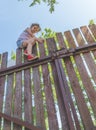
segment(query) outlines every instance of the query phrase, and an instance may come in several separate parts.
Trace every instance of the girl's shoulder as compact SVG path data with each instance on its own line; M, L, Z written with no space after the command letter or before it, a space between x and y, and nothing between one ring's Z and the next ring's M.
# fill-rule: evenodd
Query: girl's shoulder
M24 32L28 32L29 28L27 27L24 31Z

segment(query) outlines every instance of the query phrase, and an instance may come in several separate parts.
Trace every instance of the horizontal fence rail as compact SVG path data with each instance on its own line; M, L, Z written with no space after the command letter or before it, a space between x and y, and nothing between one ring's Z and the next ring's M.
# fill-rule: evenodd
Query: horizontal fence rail
M37 42L35 47L34 45L33 53L39 56L39 59L34 61L28 62L26 58L23 54L23 50L19 49L16 50L16 58L15 65L8 67L8 53L6 52L0 55L0 130L41 130L39 129L46 130L96 130L96 25L90 25L88 26L83 26L79 28L74 29L71 31L66 31L62 34L63 33L56 33L56 38L50 38L46 39L46 42L39 44Z
M11 67L9 67L5 69L0 70L0 76L2 76L10 74L14 72L18 72L18 71L27 69L31 67L35 67L41 65L42 65L48 62L51 62L56 59L61 58L65 58L75 55L73 56L78 55L82 53L86 53L91 51L95 51L96 49L96 43L92 43L94 44L89 45L91 44L85 45L82 47L76 47L75 49L71 48L73 49L67 49L63 48L59 50L53 51L51 55L50 56L46 56L43 58L41 58L35 61L32 61L32 64L31 62L23 63L22 64Z

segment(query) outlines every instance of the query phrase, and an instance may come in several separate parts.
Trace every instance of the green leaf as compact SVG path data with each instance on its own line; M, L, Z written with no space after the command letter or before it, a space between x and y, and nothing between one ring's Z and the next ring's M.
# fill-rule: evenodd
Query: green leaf
M11 53L11 59L14 60L16 59L16 54L13 50Z
M31 4L30 3L29 7L36 6L34 5L39 4L43 3L41 2L46 3L49 8L50 13L52 13L54 11L55 5L56 4L58 4L56 0L33 0ZM17 0L20 1L24 1L22 0Z
M93 19L92 18L89 22L89 25L91 25L95 24L95 20Z

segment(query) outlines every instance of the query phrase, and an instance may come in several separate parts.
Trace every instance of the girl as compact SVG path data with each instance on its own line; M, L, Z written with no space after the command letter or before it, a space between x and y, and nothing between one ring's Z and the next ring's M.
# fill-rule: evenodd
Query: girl
M23 32L19 37L16 43L18 44L16 45L20 48L26 48L24 51L24 55L26 55L28 60L29 61L33 60L39 58L33 54L32 53L32 49L33 45L37 42L36 41L40 43L44 42L44 39L42 38L38 38L34 36L36 35L33 35L41 30L41 29L39 25L40 24L35 23L33 24L28 28L23 31Z

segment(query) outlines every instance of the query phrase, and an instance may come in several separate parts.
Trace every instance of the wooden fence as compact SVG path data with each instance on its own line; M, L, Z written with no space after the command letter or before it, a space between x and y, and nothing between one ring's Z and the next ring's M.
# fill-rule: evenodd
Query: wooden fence
M64 32L64 34L60 33L57 33L55 38L46 39L46 43L39 44L37 43L33 50L36 55L40 56L40 58L31 62L27 62L26 58L23 57L23 50L19 49L16 50L16 65L7 67L8 61L8 55L6 52L0 55L0 115L0 129L3 130L96 130L96 25L92 25L88 26L85 26L68 31Z

